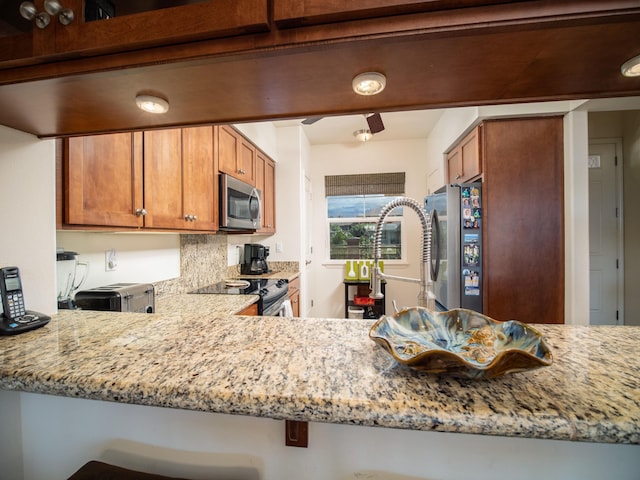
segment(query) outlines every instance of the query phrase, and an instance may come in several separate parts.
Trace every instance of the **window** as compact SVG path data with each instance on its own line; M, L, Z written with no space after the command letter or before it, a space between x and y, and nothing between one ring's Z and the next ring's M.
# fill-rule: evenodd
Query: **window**
M374 259L373 242L376 222L383 207L393 200L404 194L404 173L392 173L390 174L374 174L346 175L325 177L325 187L327 198L327 214L329 225L329 260L354 259ZM381 236L381 258L387 260L401 260L403 256L403 209L399 206L387 215Z

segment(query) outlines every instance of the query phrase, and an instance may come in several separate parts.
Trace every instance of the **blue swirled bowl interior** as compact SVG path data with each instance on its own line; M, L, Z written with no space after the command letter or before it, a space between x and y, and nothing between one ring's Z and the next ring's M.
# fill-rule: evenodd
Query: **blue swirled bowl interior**
M383 316L370 328L369 337L384 348L399 362L414 368L435 373L444 373L467 378L492 378L508 373L533 369L552 365L552 355L542 335L530 326L514 320L499 322L474 311L463 309L455 309L443 312L434 312L422 307L414 307L402 311L392 316Z

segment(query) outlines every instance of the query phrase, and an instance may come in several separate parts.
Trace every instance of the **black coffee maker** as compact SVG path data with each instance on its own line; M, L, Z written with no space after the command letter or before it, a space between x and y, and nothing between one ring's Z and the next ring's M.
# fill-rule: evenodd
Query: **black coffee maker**
M244 244L244 251L243 262L241 265L241 274L256 275L271 273L271 271L268 267L266 260L269 254L269 248L260 244Z

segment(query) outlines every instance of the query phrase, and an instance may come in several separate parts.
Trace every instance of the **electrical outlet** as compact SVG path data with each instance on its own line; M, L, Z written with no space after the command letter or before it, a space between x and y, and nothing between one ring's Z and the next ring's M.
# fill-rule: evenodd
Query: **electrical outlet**
M117 267L117 257L115 249L113 249L105 251L105 271L115 271Z
M276 253L282 253L283 251L283 246L282 242L276 242Z

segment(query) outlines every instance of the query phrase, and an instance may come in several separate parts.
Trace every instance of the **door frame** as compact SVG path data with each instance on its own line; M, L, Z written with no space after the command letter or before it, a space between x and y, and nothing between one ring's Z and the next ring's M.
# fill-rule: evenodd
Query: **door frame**
M624 267L625 263L624 258L624 184L623 180L624 176L624 164L622 138L618 137L605 137L601 138L589 138L588 144L589 150L592 145L615 144L616 167L616 188L618 211L616 222L617 226L617 250L618 254L617 283L617 294L618 314L617 325L624 325Z

